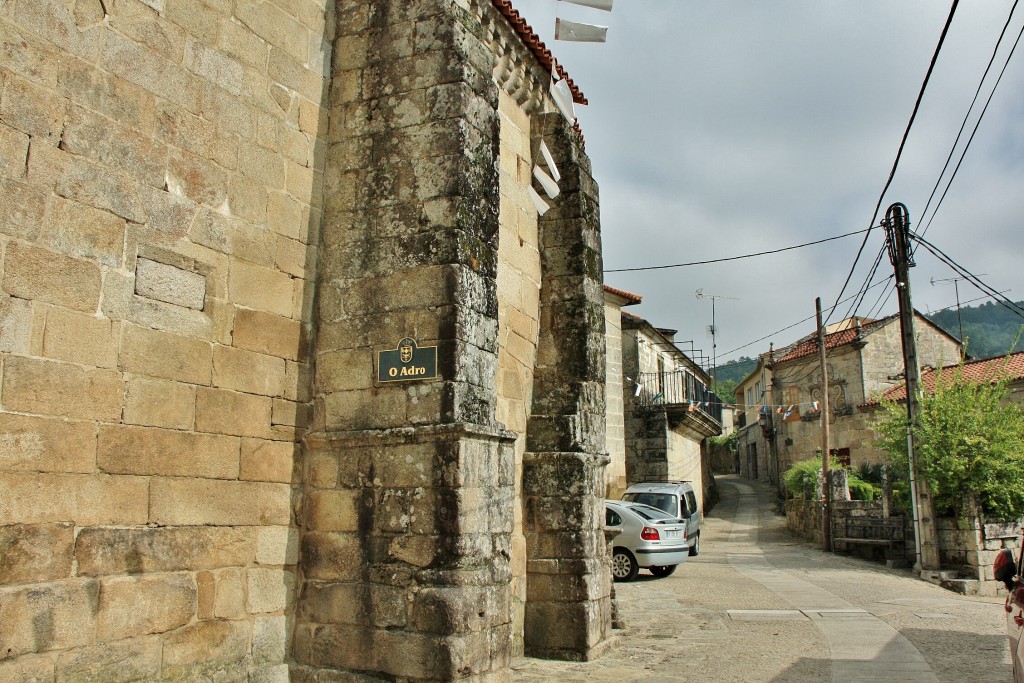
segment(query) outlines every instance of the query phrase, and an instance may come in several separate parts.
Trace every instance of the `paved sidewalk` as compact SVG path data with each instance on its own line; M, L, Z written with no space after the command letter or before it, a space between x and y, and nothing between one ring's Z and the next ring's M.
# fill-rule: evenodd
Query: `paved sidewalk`
M599 660L581 663L557 662L527 658L515 662L514 681L909 681L1009 681L1010 672L1000 599L962 597L915 578L909 572L823 552L788 535L782 518L771 510L772 493L763 484L726 477L718 479L723 500L705 520L701 555L691 559L668 578L657 579L643 572L636 582L616 584L619 608L627 627L617 633L618 645Z

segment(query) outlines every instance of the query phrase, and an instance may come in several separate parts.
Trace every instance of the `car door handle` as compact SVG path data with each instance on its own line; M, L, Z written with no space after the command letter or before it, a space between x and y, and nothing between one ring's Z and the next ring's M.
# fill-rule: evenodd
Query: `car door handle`
M1005 611L1008 613L1012 612L1012 606L1009 604L1005 604L1004 607Z

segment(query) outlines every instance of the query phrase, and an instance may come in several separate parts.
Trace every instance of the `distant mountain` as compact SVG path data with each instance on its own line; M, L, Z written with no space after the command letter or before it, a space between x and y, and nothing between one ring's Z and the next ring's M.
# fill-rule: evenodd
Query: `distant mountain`
M752 358L741 356L739 359L717 366L715 373L715 377L719 383L729 381L737 383L748 375L755 367L757 362L756 358Z
M1018 338L1019 331L1024 323L1024 319L1002 305L992 302L988 302L975 306L960 306L960 316L963 326L963 335L967 344L967 352L973 358L985 358L1002 355L1012 351L1024 350L1024 336ZM960 325L956 307L941 310L927 315L930 320L955 336L959 336ZM1015 302L1018 307L1024 308L1024 301Z

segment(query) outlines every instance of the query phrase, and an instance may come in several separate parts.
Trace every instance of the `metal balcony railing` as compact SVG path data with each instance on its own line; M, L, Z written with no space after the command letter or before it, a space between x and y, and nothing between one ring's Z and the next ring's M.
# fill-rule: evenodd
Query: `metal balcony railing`
M643 406L665 405L670 406L688 405L688 410L700 411L721 424L723 402L718 396L692 373L685 371L674 371L658 373L640 373L636 401Z

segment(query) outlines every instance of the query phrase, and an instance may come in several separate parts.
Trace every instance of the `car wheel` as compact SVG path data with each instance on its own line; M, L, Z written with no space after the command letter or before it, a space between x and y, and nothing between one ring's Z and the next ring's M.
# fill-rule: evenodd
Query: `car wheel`
M613 552L611 568L613 577L617 581L631 581L637 576L639 569L637 562L631 553L624 548L616 547Z
M663 578L671 575L676 569L677 565L671 565L669 566L653 566L649 568L651 572L654 576Z
M696 556L699 554L700 544L700 532L698 532L694 539L694 543L689 549L689 556Z

